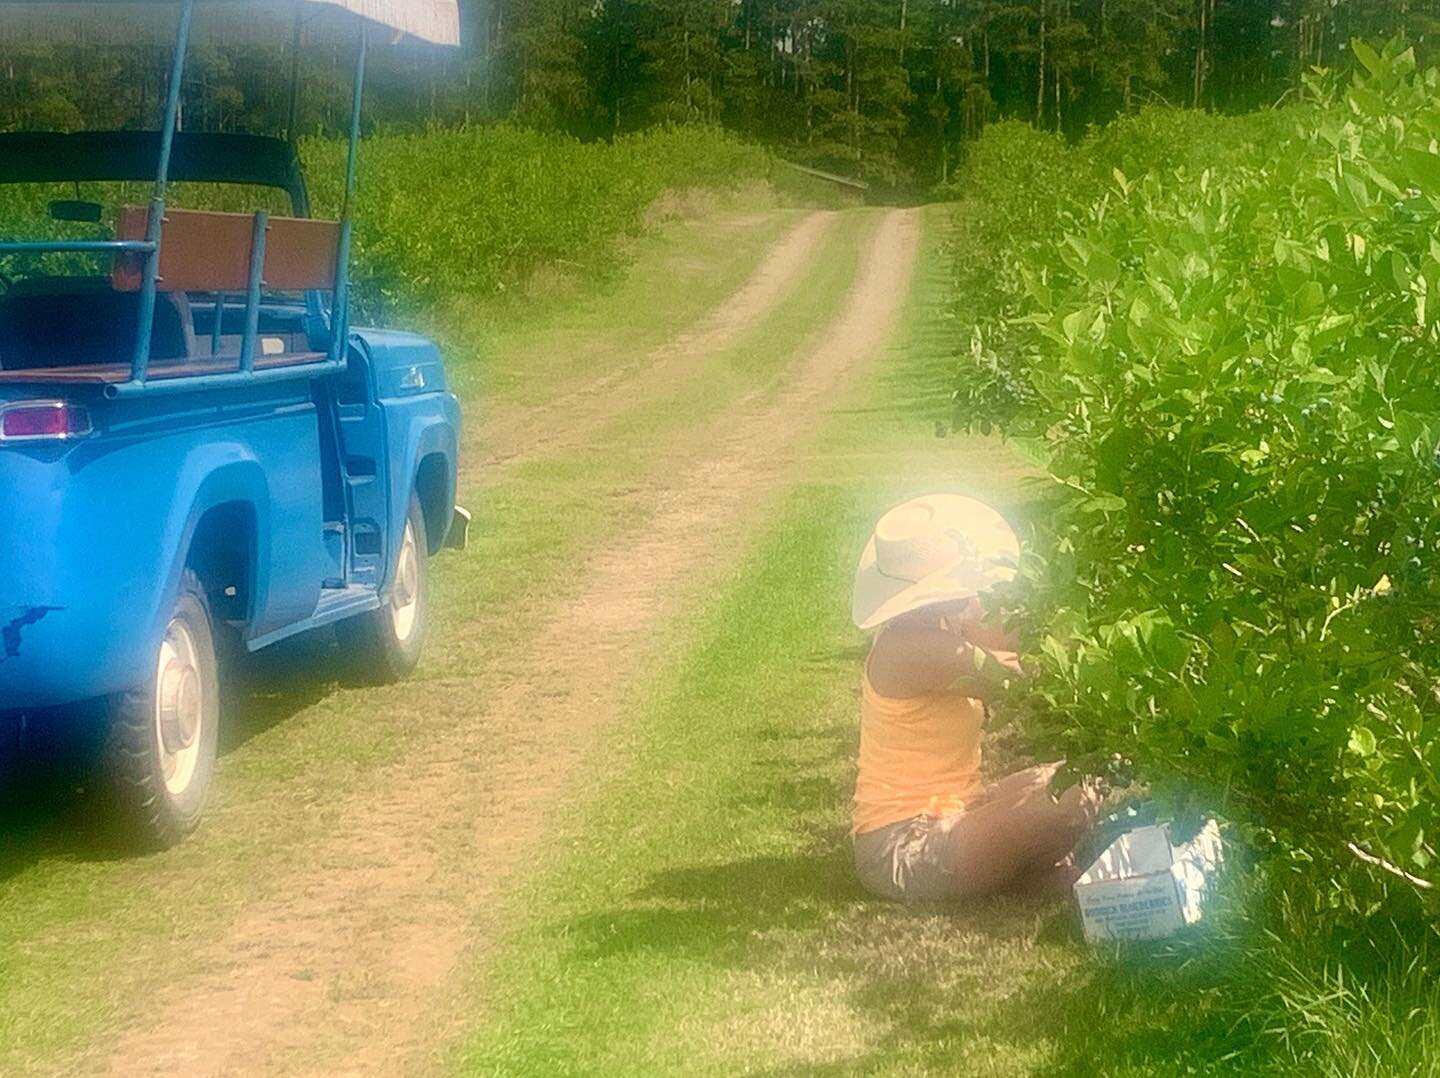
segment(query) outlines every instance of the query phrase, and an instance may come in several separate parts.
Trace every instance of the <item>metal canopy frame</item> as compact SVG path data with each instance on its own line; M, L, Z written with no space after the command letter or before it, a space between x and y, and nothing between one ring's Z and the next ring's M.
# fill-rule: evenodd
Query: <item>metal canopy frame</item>
M344 369L349 328L349 277L354 192L357 175L362 100L371 21L404 29L407 4L394 0L324 0L311 6L338 8L355 15L357 46L334 288L329 321L329 346L324 360L301 365L256 370L254 366L268 222L266 211L255 212L245 300L245 325L237 371L150 381L148 377L168 184L173 179L199 178L203 170L188 161L171 176L181 89L197 0L153 0L148 6L171 6L178 9L162 124L159 132L133 136L152 141L155 169L144 240L0 242L0 253L21 255L66 252L139 256L142 260L139 315L128 381L106 385L104 392L111 397L183 392L306 375L314 376ZM452 27L454 0L408 0L422 9L414 26L425 26L428 38L439 43L458 44L458 28ZM287 140L293 139L298 85L302 3L294 0L292 82ZM9 136L10 140L51 139L53 147L69 137L82 144L86 136ZM274 140L263 140L265 161L274 166ZM316 293L306 303L312 316L323 319ZM304 194L297 172L296 185L272 184ZM193 136L181 136L183 158ZM224 297L216 296L217 326ZM8 170L21 175L24 182L24 167ZM303 210L303 202L296 202L297 213ZM0 165L0 182L7 170Z

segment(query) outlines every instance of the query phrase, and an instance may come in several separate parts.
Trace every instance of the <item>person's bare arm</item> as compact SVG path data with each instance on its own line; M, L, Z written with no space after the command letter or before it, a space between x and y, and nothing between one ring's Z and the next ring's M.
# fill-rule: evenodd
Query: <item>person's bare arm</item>
M966 639L985 651L997 656L1006 653L1019 653L1021 643L1018 634L1007 622L1006 611L990 611L978 597L968 602L959 617L960 627Z
M868 667L871 684L882 696L898 699L909 699L944 690L956 690L978 699L988 700L998 695L1010 671L1000 655L987 655L958 633L933 626L915 625L895 625L883 632L876 641L869 658Z

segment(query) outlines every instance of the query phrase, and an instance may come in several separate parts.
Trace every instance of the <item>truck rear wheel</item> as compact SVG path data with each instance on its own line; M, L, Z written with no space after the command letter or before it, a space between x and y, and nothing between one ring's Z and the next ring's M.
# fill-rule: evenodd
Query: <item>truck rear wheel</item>
M196 828L208 797L216 756L220 707L218 665L210 611L203 586L194 572L186 571L147 683L107 702L109 730L104 769L128 835L149 849L173 846Z
M419 661L428 629L428 542L424 515L419 500L412 496L405 527L392 569L389 601L374 611L339 623L336 628L341 645L348 653L358 678L369 683L387 683L400 680L412 673Z

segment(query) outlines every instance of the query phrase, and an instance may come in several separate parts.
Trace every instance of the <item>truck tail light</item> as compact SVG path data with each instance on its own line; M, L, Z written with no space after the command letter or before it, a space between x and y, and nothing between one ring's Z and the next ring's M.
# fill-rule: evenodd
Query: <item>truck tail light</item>
M68 401L27 401L0 406L0 443L74 440L88 436L93 429L88 409Z

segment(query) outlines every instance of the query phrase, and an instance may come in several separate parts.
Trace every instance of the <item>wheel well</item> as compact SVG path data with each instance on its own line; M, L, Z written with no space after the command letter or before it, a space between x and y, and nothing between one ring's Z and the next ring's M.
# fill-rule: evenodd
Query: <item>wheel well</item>
M193 536L186 564L200 578L216 622L248 622L251 611L256 524L254 508L248 503L232 502L213 507L200 519Z
M444 454L432 453L421 460L416 474L415 491L420 501L425 520L428 550L432 554L438 552L451 522L453 507L446 504L449 487L447 462Z

